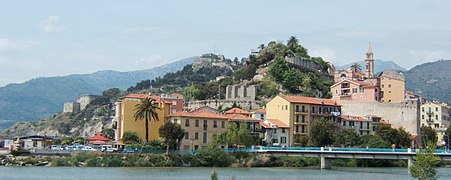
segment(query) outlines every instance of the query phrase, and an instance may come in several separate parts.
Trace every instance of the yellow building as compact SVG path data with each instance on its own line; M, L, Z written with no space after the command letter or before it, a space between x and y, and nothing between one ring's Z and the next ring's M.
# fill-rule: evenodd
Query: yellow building
M149 98L155 100L155 102L162 110L157 110L159 119L158 121L152 120L154 119L149 120L149 141L159 138L159 134L158 130L168 119L170 111L171 102L166 101L157 96L153 95L141 94L130 94L126 96L119 99L116 103L116 115L113 121L113 126L115 129L115 141L122 141L123 139L124 132L130 131L132 132L136 132L140 138L144 141L146 140L145 133L146 132L145 125L145 119L141 119L135 120L134 115L136 111L135 106L140 103L142 99Z
M449 106L446 105L448 104L444 104L437 102L429 102L421 105L421 119L420 123L422 127L425 126L429 126L435 129L437 134L438 139L437 139L440 144L445 144L445 140L443 140L443 136L445 135L446 130L450 124L451 119L450 118L450 110Z
M310 130L313 122L317 120L331 120L335 122L339 122L339 110L340 106L336 102L331 99L313 98L309 97L297 96L277 96L267 103L266 109L267 115L266 113L267 119L276 119L288 125L289 126L289 130L292 134L289 135L288 146L299 145L301 136L310 136Z
M213 135L222 133L227 130L228 124L233 122L239 124L239 122L246 122L251 131L251 132L255 132L255 124L258 124L260 121L250 117L250 113L240 109L235 108L223 114L212 108L207 107L203 107L198 109L188 112L179 111L174 114L170 115L170 121L174 123L180 124L185 131L185 135L180 145L180 150L192 150L207 146L209 142L213 139Z
M405 97L405 78L403 74L394 70L386 70L388 71L384 71L380 74L378 80L379 78L380 92L381 102L390 103L399 103L404 101Z

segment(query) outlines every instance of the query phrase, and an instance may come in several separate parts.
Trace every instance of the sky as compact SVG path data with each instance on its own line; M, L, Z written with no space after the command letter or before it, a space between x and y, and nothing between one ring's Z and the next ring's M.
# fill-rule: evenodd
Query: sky
M425 1L421 0L387 0L305 1L230 0L226 1L210 0L178 0L156 1L82 0L72 1L44 0L12 1L0 0L0 86L12 83L20 83L33 78L88 73L104 70L128 71L146 69L209 52L222 54L231 59L245 57L260 44L266 44L271 41L285 42L291 36L296 36L311 56L320 56L338 66L353 62L364 60L368 44L370 42L376 59L390 60L407 69L422 63L451 58L451 2L444 0Z

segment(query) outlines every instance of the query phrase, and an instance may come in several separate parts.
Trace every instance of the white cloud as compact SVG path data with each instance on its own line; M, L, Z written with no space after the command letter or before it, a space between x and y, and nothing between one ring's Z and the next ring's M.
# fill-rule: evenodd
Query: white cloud
M19 49L19 46L17 42L11 41L7 39L0 39L0 53L2 52L6 52L14 50Z
M60 32L64 29L64 27L60 25L59 20L60 22L60 17L58 16L49 16L47 19L38 23L38 27L42 30L49 33Z

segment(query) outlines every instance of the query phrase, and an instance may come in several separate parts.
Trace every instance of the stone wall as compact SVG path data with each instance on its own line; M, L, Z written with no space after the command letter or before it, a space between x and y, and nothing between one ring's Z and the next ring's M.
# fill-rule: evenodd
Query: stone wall
M256 85L246 85L238 84L236 85L228 85L226 88L226 100L236 100L240 101L247 100L245 101L251 100L255 100L255 98L257 94L258 86Z
M187 103L188 110L192 110L197 109L201 107L206 106L216 109L217 109L222 106L222 109L229 107L230 107L235 103L239 106L246 110L260 109L262 107L260 106L261 102L260 101L234 100L200 100L196 101L191 101Z
M64 107L63 111L64 113L75 112L79 112L80 110L80 103L76 102L66 102L68 103L64 103Z
M419 134L420 120L420 106L419 101L406 101L401 103L380 103L376 102L372 103L356 103L342 104L342 109L341 113L347 115L362 116L364 117L368 115L376 115L382 117L382 119L391 124L393 128L397 128L402 127L407 131L413 134Z

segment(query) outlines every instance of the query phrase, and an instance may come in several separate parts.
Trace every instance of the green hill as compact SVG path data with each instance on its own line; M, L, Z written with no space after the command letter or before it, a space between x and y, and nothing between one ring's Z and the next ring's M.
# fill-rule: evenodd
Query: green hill
M417 94L425 97L430 100L435 100L443 102L451 103L451 60L438 60L440 61L431 62L418 65L409 70L405 72L406 82L406 89L413 91Z

